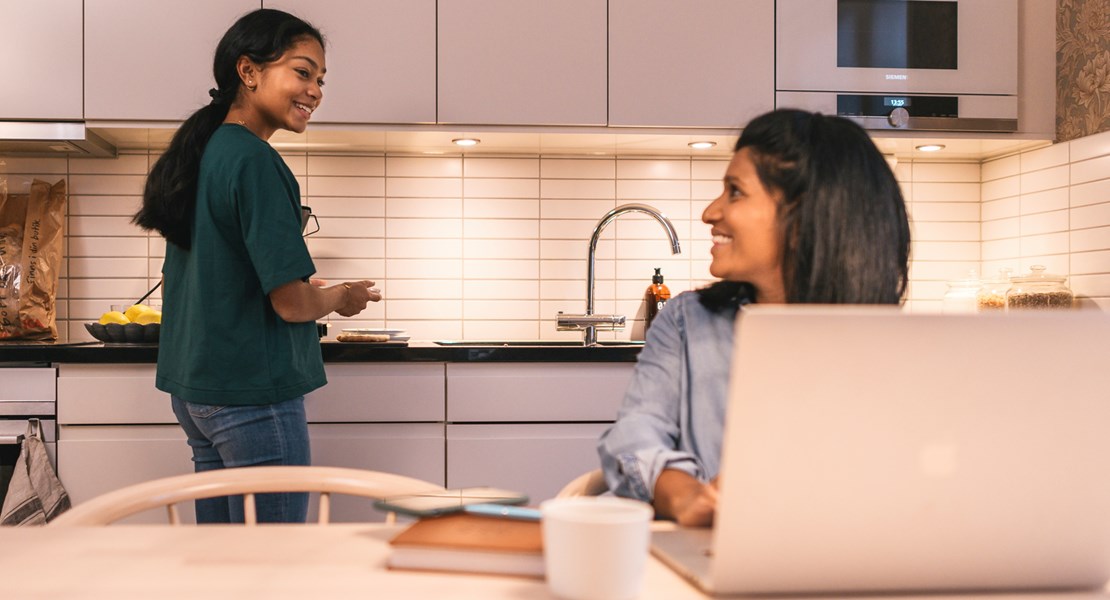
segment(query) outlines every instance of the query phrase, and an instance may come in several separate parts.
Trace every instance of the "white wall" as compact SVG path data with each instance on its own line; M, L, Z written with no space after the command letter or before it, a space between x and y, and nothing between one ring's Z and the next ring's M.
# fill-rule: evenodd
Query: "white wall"
M555 332L556 311L584 311L587 242L594 223L608 210L627 201L645 202L663 210L674 222L684 253L672 257L660 226L648 218L630 214L607 227L598 250L597 311L642 318L642 296L655 266L662 267L669 287L676 293L708 283L708 228L698 220L707 202L720 192L725 159L576 158L524 155L502 157L338 156L299 153L284 155L300 182L305 201L319 216L322 231L307 239L321 277L335 281L365 277L376 280L387 298L354 320L331 316L333 336L342 327L393 327L407 329L415 339L470 338L578 338L580 334ZM1100 135L984 163L903 162L896 167L914 221L909 310L938 310L947 280L965 277L970 268L992 274L1000 265L1023 271L1036 262L1068 276L1075 291L1100 305L1110 305L1110 134ZM46 159L0 158L0 173L17 184L37 175L51 181L68 176L70 196L66 253L58 304L62 340L90 340L81 323L96 318L110 306L137 299L158 280L164 248L161 238L143 233L128 222L139 205L144 176L156 155L141 153L110 159ZM606 337L639 337L639 323L629 329Z
M1110 308L1110 131L983 163L982 216L982 256L984 273L996 273L999 268L1011 268L1017 273L1028 273L1030 265L1043 264L1052 272L1068 276L1068 283L1079 298L1082 305Z

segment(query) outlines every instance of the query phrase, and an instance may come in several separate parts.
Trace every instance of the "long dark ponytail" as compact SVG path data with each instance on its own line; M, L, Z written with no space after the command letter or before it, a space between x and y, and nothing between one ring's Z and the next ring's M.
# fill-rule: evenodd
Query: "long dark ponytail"
M259 9L243 16L230 27L217 45L213 63L213 72L217 87L210 90L211 102L191 115L174 135L168 148L155 163L146 181L141 208L131 221L146 230L157 230L167 241L187 250L191 247L191 234L201 159L208 141L224 120L240 93L241 81L237 72L237 62L242 55L261 65L275 61L299 39L309 35L324 45L323 37L316 28L297 17L282 11L271 9Z

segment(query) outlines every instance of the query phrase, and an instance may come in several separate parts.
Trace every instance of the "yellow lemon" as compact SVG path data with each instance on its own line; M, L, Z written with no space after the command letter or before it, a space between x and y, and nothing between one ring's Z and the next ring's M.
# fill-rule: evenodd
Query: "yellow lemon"
M143 304L136 304L131 306L124 311L124 315L132 322L137 322L140 315L146 312L153 310L151 307Z
M158 323L160 323L162 315L161 311L150 309L139 314L133 321L134 322L143 325Z
M122 313L118 311L108 311L100 316L99 323L104 325L113 323L126 324L130 322L130 319Z

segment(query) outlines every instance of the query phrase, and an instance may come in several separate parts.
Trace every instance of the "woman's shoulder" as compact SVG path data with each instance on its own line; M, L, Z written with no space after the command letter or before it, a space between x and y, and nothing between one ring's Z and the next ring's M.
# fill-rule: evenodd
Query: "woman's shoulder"
M214 132L205 149L205 159L217 161L221 164L238 170L251 165L264 166L280 163L283 167L285 164L280 155L270 144L258 137L242 126L224 123Z

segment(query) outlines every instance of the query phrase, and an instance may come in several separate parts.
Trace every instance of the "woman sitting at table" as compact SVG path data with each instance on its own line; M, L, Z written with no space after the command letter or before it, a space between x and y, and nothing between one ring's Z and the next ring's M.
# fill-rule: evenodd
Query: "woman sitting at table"
M777 110L753 119L741 134L723 180L724 190L703 212L702 221L711 226L712 241L710 274L723 280L672 299L653 322L615 424L600 438L599 451L608 487L618 495L652 502L658 518L671 519L683 525L706 526L712 524L717 499L717 485L735 317L746 303L899 304L907 286L910 231L902 193L888 165L863 128L843 118L792 110Z

